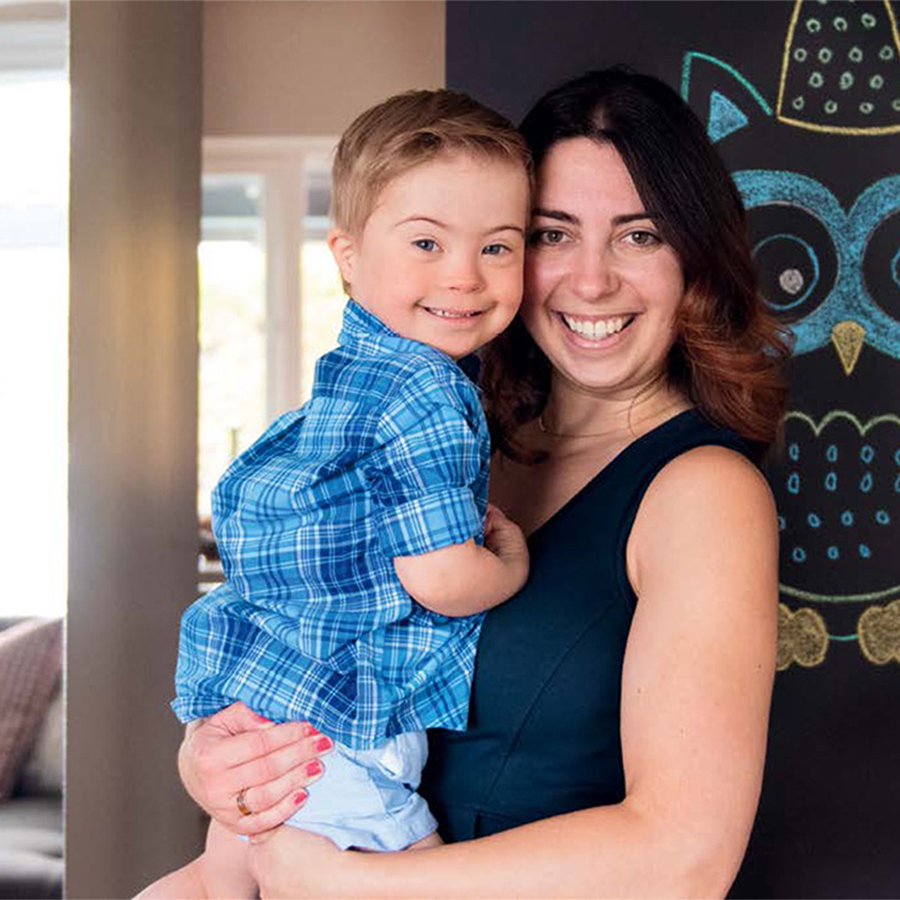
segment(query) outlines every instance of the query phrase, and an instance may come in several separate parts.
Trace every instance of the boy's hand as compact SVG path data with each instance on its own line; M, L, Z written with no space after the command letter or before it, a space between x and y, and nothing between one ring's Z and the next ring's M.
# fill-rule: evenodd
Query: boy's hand
M518 582L516 590L523 586L528 577L529 557L526 540L520 527L510 519L496 506L489 503L486 512L484 536L484 546L498 557L510 570L511 577Z

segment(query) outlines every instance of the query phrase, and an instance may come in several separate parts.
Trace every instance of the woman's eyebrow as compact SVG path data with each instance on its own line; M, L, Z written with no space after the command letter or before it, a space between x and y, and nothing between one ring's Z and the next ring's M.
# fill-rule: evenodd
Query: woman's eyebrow
M532 218L540 217L547 218L572 224L579 224L580 221L578 217L565 211L541 208L532 208ZM655 221L659 218L654 212L642 211L614 216L611 221L613 226L617 226L634 221L646 220Z
M615 227L624 224L634 221L645 220L655 221L658 217L654 212L643 211L632 213L613 216L612 223Z
M532 208L532 217L540 217L552 219L572 224L578 224L579 220L578 217L564 211L541 208Z

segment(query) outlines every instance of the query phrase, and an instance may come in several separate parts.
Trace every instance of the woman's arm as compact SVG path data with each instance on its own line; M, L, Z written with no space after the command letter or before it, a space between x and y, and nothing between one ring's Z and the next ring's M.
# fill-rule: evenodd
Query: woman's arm
M550 818L482 839L415 852L378 854L339 853L322 841L285 828L253 848L254 866L265 897L654 897L725 896L741 861L758 801L776 645L777 531L772 497L762 476L736 452L705 446L671 462L652 483L639 511L627 549L628 572L639 598L624 660L621 725L627 796L621 803Z
M321 777L322 766L316 768L317 757L331 748L331 741L307 723L291 722L275 725L258 716L242 703L238 702L207 718L188 723L178 756L179 774L188 793L211 817L235 833L251 835L260 833L278 826L302 804L306 786ZM237 806L237 795L244 790L243 803L252 811L251 815L242 815Z

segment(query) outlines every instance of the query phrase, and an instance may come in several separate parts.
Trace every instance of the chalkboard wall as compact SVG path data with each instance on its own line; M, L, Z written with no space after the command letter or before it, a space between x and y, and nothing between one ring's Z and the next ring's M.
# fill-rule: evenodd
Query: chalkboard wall
M586 70L622 62L664 79L682 92L717 143L745 198L764 295L796 332L784 453L768 471L779 509L782 542L779 653L766 774L759 816L733 897L900 897L900 415L900 49L896 24L897 5L886 2L534 2L453 0L447 4L447 81L518 120L546 89Z

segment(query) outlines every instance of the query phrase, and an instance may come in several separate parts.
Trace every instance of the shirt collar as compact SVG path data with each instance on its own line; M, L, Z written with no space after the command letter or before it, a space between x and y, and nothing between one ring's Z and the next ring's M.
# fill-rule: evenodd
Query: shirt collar
M423 352L455 365L455 361L444 353L426 344L399 335L393 331L378 318L352 299L349 299L344 310L341 331L338 338L339 345L355 344L364 349L397 353Z

